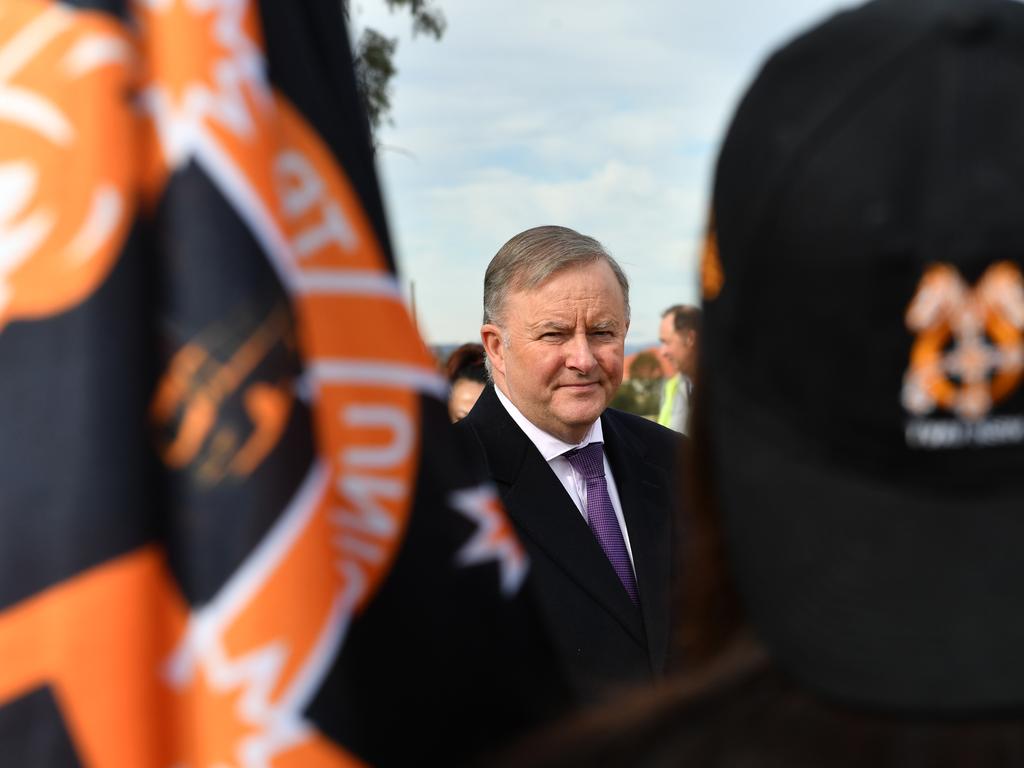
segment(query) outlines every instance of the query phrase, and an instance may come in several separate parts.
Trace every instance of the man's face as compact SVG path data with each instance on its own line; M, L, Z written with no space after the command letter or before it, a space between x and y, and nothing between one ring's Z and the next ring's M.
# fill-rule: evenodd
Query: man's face
M692 377L696 361L696 334L693 330L683 331L677 331L674 326L674 315L670 314L662 318L659 330L660 353L675 369L684 375Z
M605 409L622 380L624 339L628 328L623 293L610 266L604 260L559 271L535 290L510 292L505 304L502 325L489 324L482 326L481 335L491 363L495 383L533 424L566 442L578 443Z

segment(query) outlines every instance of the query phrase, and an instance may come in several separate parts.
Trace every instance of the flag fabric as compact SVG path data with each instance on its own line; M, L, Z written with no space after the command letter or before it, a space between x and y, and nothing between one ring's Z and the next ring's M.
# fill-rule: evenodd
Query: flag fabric
M455 762L495 745L556 707L560 683L527 593L527 561L491 489L474 477L452 441L444 408L445 383L410 322L396 279L339 1L147 0L67 3L9 0L0 7L0 660L0 753L3 764L42 766L337 766Z

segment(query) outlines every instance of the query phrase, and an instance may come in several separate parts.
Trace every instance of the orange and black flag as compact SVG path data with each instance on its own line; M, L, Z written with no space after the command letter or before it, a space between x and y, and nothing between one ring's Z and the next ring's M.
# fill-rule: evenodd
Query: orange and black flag
M493 494L457 458L442 403L446 385L411 325L397 286L339 0L96 0L92 1L6 0L0 5L0 763L21 766L329 768L369 764L448 764L495 745L550 705L549 659L526 595L527 562Z

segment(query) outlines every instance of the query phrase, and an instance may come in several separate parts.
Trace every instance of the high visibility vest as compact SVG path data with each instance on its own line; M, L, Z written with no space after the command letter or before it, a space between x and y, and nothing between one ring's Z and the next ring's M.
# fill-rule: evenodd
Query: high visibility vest
M677 374L664 381L661 405L657 420L660 425L670 427L673 404L681 380L681 376Z

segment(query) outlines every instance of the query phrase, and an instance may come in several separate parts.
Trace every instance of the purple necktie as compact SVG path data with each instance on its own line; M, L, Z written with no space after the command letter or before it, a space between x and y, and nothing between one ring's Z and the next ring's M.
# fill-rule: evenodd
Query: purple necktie
M574 449L563 454L575 470L585 477L587 494L586 511L589 525L598 542L605 553L634 604L638 604L638 592L627 548L610 499L605 478L602 444L594 442L578 449Z

